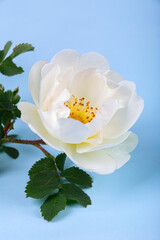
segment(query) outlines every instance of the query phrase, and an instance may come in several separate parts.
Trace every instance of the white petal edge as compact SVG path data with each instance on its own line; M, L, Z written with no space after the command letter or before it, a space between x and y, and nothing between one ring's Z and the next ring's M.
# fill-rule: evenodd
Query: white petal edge
M41 74L41 70L43 66L48 62L45 61L40 61L36 63L32 66L32 67L29 74L29 89L31 93L33 99L37 106L39 106L40 98L40 90Z
M50 135L44 126L41 120L37 111L37 110L36 106L30 103L26 102L21 102L18 104L18 108L21 112L21 119L26 123L27 123L31 130L44 140L47 144L53 148L54 148L61 151L60 143L57 139Z
M55 65L50 71L44 78L42 78L40 86L40 105L43 110L46 110L48 106L47 107L46 101L45 101L47 97L50 93L51 92L49 91L54 92L58 84L56 80L57 77L60 73L60 69L59 65Z
M78 63L79 65L79 53L77 51L70 49L65 49L59 52L52 58L51 62L56 65L57 63L60 67L62 73L64 71L69 67L73 67L74 70L78 69L77 68Z
M81 153L81 154L76 152L76 145L72 144L61 143L62 150L66 153L69 158L78 166L88 171L95 172L99 174L108 174L114 172L114 171L116 168L116 164L113 158L109 156L106 152L102 150L93 152Z
M88 68L95 68L99 69L101 73L103 73L107 71L108 69L109 71L109 64L106 58L102 55L95 52L90 52L83 54L80 58L80 63L78 67L79 72L80 71Z
M103 139L102 143L101 144L85 143L86 142L82 143L76 145L76 151L79 153L90 152L99 150L109 148L114 147L120 144L126 140L129 136L131 133L132 132L127 132L125 133L119 137L114 139Z
M68 118L57 118L56 113L55 111L47 112L45 112L39 111L40 116L43 123L46 128L51 135L61 141L68 143L74 144L79 143L84 141L88 138L89 134L89 131L87 127L82 123L81 122L74 119Z
M115 159L117 168L118 169L124 165L130 158L130 154L129 153L133 151L136 147L138 143L138 138L135 134L131 132L131 133L127 139L125 141L118 145L112 148L106 149L110 155L111 156Z
M109 79L113 81L113 82L118 83L122 81L124 81L124 79L122 75L112 70L107 71L104 75L108 78L106 79Z
M115 114L109 123L102 129L102 133L105 138L116 138L118 137L129 130L139 117L144 107L144 102L142 98L135 93L134 97L131 98L128 104L125 108L119 109Z
M129 136L123 143L116 146L110 149L105 149L92 152L82 153L81 154L76 152L76 145L70 144L61 143L61 146L63 150L74 163L80 167L89 171L98 173L99 174L108 174L112 173L117 169L121 167L130 159L130 155L128 151L132 150L136 147L137 143L137 138L135 134L130 134L130 138ZM124 143L127 146L129 147L124 147ZM128 150L126 151L123 150Z

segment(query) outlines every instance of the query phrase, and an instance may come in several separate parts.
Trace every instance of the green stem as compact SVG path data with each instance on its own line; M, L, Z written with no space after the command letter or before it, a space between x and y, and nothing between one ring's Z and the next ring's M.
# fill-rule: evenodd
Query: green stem
M28 144L32 145L43 144L45 145L46 143L42 140L24 140L20 139L6 138L7 137L3 138L2 137L1 141L6 142L18 143L23 144Z
M2 138L2 142L9 142L13 143L26 144L32 145L40 149L47 157L51 156L51 154L44 149L40 144L45 144L43 145L47 144L41 139L42 140L26 140L18 139L8 138L4 137L6 138ZM55 159L55 158L53 155L52 157Z
M48 152L47 150L46 152L46 148L45 150L41 145L37 144L38 145L34 144L34 146L40 149L46 156L47 157L52 156L55 160L55 157Z

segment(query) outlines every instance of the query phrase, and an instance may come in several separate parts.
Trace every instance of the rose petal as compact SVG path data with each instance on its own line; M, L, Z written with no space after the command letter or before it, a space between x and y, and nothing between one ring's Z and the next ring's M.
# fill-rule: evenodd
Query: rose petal
M44 140L44 142L45 142L52 147L58 150L61 150L60 144L59 140L58 140L51 135L50 134L46 129L40 118L38 113L37 110L36 106L30 103L26 102L21 102L18 104L18 108L21 112L21 118L24 122L28 124L28 125L31 129L34 132Z
M77 153L76 150L76 145L70 144L61 143L61 146L63 150L74 163L80 167L89 171L92 171L101 174L108 174L113 172L117 169L124 165L129 159L130 158L130 154L128 154L128 150L130 151L131 149L135 148L135 147L137 143L137 139L133 133L133 135L131 134L123 143L118 145L114 147L96 151L84 153ZM127 146L126 149L125 148L124 146Z
M65 49L61 51L56 54L53 58L51 62L52 62L52 64L56 65L57 63L60 67L62 73L64 71L69 67L73 67L74 70L78 69L77 68L77 66L79 62L79 55L77 51L70 49Z
M43 102L43 110L47 110L50 105L51 104L56 101L56 99L60 97L63 94L64 90L66 91L69 85L69 81L71 80L73 72L73 70L70 66L70 68L67 68L65 72L63 72L63 74L58 75L56 79L55 78L55 83L50 89ZM69 99L67 99L63 101L67 101Z
M128 153L133 151L137 145L138 143L138 139L136 135L137 134L135 134L131 132L131 133L127 139L123 142L115 147L113 147L105 150L111 155L109 156L111 156L115 159L117 167L117 169L121 167L129 160L130 156L130 154L128 154Z
M124 81L123 81L119 83L118 87L115 88L110 91L110 97L113 99L117 99L117 100L119 104L119 108L125 107L128 103L129 99L135 94L136 87L134 82Z
M41 80L40 89L40 104L42 109L45 110L47 109L48 105L46 105L46 101L45 101L47 97L50 92L50 91L54 92L58 84L58 81L57 83L56 79L60 72L60 69L58 65L55 65L52 69L46 76L46 77Z
M76 145L76 150L78 153L82 153L87 152L95 151L106 148L110 148L115 146L118 145L123 142L129 137L130 133L131 132L127 132L125 133L121 136L117 138L113 139L103 139L103 140L100 144L86 143L87 142L81 143Z
M113 172L116 168L116 163L113 158L109 156L106 152L102 150L98 151L83 153L77 153L76 150L76 145L72 144L69 144L61 143L61 146L63 150L67 155L74 163L80 167L89 171L92 171L101 174L108 174Z
M96 113L96 117L90 122L86 124L86 125L90 131L90 133L89 137L93 136L94 135L104 126L109 122L117 110L118 107L117 100L113 99L108 99L108 100L104 102L100 110Z
M135 123L142 111L144 106L144 102L143 99L136 94L130 99L130 100L128 104L125 108L120 109L116 112L114 116L111 120L102 130L103 136L106 138L115 138L121 135L129 130L134 123Z
M80 63L78 69L80 71L81 71L88 68L95 68L99 69L100 72L103 73L107 71L108 69L109 71L109 64L106 58L102 55L95 52L90 52L83 54L80 58Z
M122 75L114 71L110 70L108 71L104 74L107 78L108 79L112 80L113 82L118 83L122 81L124 81L124 79Z
M107 88L106 81L104 77L104 76L99 73L98 73L96 69L87 69L83 71L78 73L75 77L71 83L70 89L69 89L71 93L75 95L79 99L84 97L86 102L90 100L91 106L99 107L103 102L107 94Z
M45 112L43 112L39 111L40 116L43 122L43 123L48 131L52 136L57 138L61 141L74 144L77 143L83 142L84 141L88 138L89 134L89 130L88 129L84 124L79 121L69 118L62 118L58 119L55 111ZM67 110L69 108L66 108L66 112ZM68 113L67 111L66 115Z
M43 66L48 62L44 61L40 61L36 63L35 63L31 69L30 73L29 74L29 88L33 99L37 106L39 106L40 90L41 74L41 70Z

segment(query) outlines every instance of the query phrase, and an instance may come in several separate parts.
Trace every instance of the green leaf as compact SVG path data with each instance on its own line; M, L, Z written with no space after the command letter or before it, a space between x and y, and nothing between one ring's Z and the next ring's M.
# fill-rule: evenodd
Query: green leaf
M54 161L52 157L46 157L36 162L32 167L29 172L29 174L31 181L29 181L26 187L26 195L27 197L38 198L38 199L42 198L50 193L59 187L59 181L58 183L59 178L57 173Z
M67 198L67 199L71 200L75 200L76 201L81 205L85 207L87 207L87 205L91 205L91 200L89 196L85 193L84 192L84 191L74 184L72 183L66 183L68 184L63 184L62 187L63 192Z
M0 102L11 102L12 92L13 91L10 90L6 91L0 92Z
M73 167L69 168L65 170L61 173L61 177L65 177L68 181L79 185L83 187L92 187L92 179L86 172L82 170L77 167Z
M33 183L34 181L34 184L43 185L47 185L52 183L58 180L58 175L56 171L56 169L53 158L49 157L46 157L35 163L30 170L29 173L30 178Z
M56 170L56 169L54 161L52 157L46 157L44 158L43 158L35 163L29 171L28 173L30 177L31 180L35 178L38 175L42 173L47 173L51 171L52 173L52 170L54 174ZM56 179L57 181L57 178Z
M42 216L43 216L45 220L50 221L61 211L65 209L66 203L66 199L65 195L61 193L58 193L54 195L48 197L42 205L41 208Z
M20 100L20 96L18 95L19 89L18 87L15 89L14 90L12 93L12 102L13 104L17 104Z
M21 67L17 67L15 63L14 64L11 57L9 57L5 59L0 65L0 72L5 75L10 76L11 76L18 74L22 74L20 73L24 72L22 68Z
M0 100L0 109L4 109L10 111L12 111L14 107L12 103L10 102L1 102Z
M5 45L3 50L1 51L0 52L0 62L3 61L3 60L7 54L12 44L11 40L10 42L9 40Z
M3 146L3 150L6 154L15 159L18 158L19 154L18 150L14 148L10 147Z
M13 119L20 118L21 114L21 111L16 107L18 106L14 106L13 113Z
M64 167L65 160L66 158L66 154L64 153L62 153L58 155L55 160L56 162L56 164L59 170L62 171L63 171Z
M0 63L3 59L3 54L4 54L2 49L1 51L0 49Z
M58 188L58 183L48 183L44 185L45 184L38 184L33 182L35 181L29 181L27 184L25 192L26 192L26 197L30 197L38 199L40 199L52 192L54 190Z
M34 49L34 48L31 44L25 43L24 43L17 45L13 50L13 52L10 56L12 59L21 54L22 53L28 52L29 51L33 51Z

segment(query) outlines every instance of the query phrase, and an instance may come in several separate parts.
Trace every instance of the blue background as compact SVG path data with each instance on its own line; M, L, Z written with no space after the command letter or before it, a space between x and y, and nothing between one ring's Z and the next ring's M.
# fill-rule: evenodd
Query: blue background
M138 93L144 98L145 108L140 118L132 129L139 137L139 144L133 153L130 161L122 168L110 175L103 176L91 173L94 180L93 188L86 190L92 199L93 204L86 209L79 206L69 207L58 215L53 222L49 223L42 219L39 208L42 200L25 199L24 189L28 178L27 172L34 162L44 155L40 151L31 146L16 145L21 154L17 160L12 160L4 154L0 154L0 239L5 240L15 239L20 240L44 239L49 240L58 239L95 240L99 239L116 240L160 240L160 234L160 149L160 129L159 125L160 119L159 108L160 74L159 66L160 58L160 0L154 0L74 0L22 0L0 0L0 49L9 40L13 41L14 45L24 42L32 43L35 47L35 51L17 57L16 63L24 67L25 73L10 78L0 75L0 81L9 89L19 85L21 95L23 100L32 101L28 87L28 74L32 65L39 60L50 60L55 53L64 48L74 48L81 54L90 51L95 51L104 55L109 61L112 69L122 74L128 80L136 82ZM25 139L33 139L37 138L20 119L16 124L16 132ZM48 147L50 152L57 154L54 150Z

